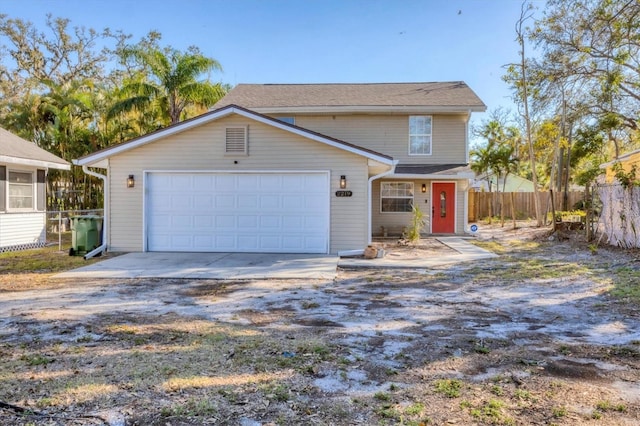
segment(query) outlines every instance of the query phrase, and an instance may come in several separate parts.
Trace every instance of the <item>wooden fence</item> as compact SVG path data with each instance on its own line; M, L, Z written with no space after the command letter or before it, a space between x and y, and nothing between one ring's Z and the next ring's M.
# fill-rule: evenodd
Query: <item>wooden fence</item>
M502 202L504 201L505 217L511 218L511 204L513 199L517 219L535 218L535 214L534 193L524 192L509 193L483 192L477 192L469 191L469 201L468 220L472 222L487 218L490 214L496 217L500 216L503 208ZM567 199L567 210L574 210L577 203L584 201L584 191L569 192ZM551 210L550 196L548 191L540 191L541 211L543 215ZM555 210L562 210L564 193L554 193Z

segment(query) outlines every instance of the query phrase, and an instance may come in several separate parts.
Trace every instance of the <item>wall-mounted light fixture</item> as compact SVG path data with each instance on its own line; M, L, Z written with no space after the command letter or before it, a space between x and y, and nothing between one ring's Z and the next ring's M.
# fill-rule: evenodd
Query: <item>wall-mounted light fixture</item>
M424 193L428 192L427 191L427 189L426 184L423 183L421 188L421 192Z
M129 175L127 179L127 188L132 188L135 186L135 182L134 175Z
M340 180L340 184L339 182L340 189L345 189L347 185L346 175L341 175Z

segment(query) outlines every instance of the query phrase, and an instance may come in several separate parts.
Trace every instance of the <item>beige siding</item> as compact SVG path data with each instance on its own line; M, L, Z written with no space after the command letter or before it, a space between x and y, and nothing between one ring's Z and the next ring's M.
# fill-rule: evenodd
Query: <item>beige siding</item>
M409 156L408 115L325 115L323 116L295 116L295 124L302 127L391 156L402 164L463 164L467 162L466 139L467 128L466 123L467 115L433 115L432 128L432 155Z
M144 171L160 170L255 171L300 170L330 170L331 195L330 244L332 254L339 250L361 248L367 241L367 162L366 158L332 147L238 116L231 116L166 138L113 157L110 161L110 226L109 231L110 247L111 251L141 251L143 247L143 179ZM225 127L249 126L249 155L226 156L224 152ZM338 198L333 195L339 189L339 175L347 175L348 189L354 193L351 198ZM126 179L129 174L134 174L136 181L135 188L126 188Z
M382 236L382 227L385 228L389 236L399 236L410 223L412 215L411 213L382 213L381 209L380 192L381 182L393 181L400 182L414 182L414 205L418 206L424 214L425 221L424 234L428 234L431 228L430 223L430 218L432 209L431 198L431 180L391 179L374 180L372 187L372 232L373 236ZM468 180L456 180L456 226L455 230L456 234L464 234L466 226L465 208L466 202L466 192L468 188ZM421 192L422 183L426 185L426 193Z

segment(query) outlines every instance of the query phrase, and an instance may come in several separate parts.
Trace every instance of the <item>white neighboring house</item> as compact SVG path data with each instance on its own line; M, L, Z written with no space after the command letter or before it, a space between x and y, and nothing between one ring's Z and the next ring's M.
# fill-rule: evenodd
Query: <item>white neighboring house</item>
M492 175L481 177L476 176L473 181L471 187L475 190L481 192L534 192L534 187L532 181L514 174L508 174L506 181L506 186L504 177L496 179L496 175L492 174Z
M5 130L0 127L0 252L40 247L44 246L46 239L46 177L49 169L70 170L70 164L64 160L44 150L33 143L23 139Z

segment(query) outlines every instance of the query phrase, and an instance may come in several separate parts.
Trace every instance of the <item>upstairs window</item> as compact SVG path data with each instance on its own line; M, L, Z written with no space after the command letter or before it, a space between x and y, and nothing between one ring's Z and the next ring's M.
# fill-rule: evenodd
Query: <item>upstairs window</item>
M409 155L431 155L432 127L432 116L409 116Z
M293 117L277 117L277 119L283 122L293 125L295 125L295 118Z
M33 210L34 206L34 190L33 173L29 172L25 172L9 171L9 175L8 184L9 188L8 207L9 209L20 210Z
M226 154L232 154L247 155L247 129L244 127L238 127L236 128L226 128L226 132L225 151Z
M414 188L412 182L381 182L381 212L411 212L412 210L414 198Z

